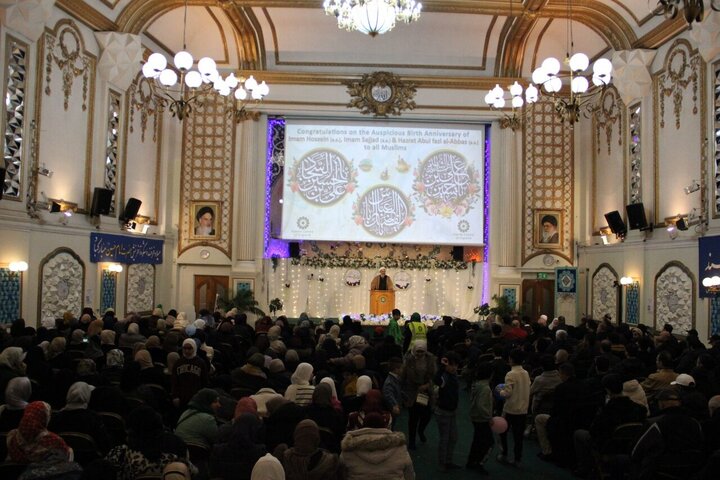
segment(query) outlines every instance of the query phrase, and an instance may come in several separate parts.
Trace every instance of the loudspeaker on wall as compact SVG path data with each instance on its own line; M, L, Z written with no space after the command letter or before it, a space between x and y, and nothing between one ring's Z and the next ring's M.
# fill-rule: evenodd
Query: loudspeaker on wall
M128 221L134 219L137 215L139 211L140 207L142 203L141 201L135 198L130 198L127 203L120 218L121 220Z
M605 218L608 223L608 225L613 233L620 236L624 236L627 232L627 229L625 224L620 213L616 210L605 214Z
M94 190L90 212L91 216L109 215L112 202L113 190L97 187Z
M462 246L454 246L452 249L452 256L453 260L458 261L463 261L464 259L464 247Z
M628 218L629 228L632 229L637 229L644 230L648 228L648 223L646 217L644 206L642 202L638 203L626 205L626 210Z
M289 253L291 258L299 258L300 256L300 249L299 242L289 242Z

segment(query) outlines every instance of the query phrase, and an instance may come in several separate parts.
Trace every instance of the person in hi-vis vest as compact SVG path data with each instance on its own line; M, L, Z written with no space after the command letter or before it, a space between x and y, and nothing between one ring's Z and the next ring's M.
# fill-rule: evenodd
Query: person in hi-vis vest
M410 321L405 323L404 332L404 340L403 351L409 351L417 340L427 340L427 326L423 324L419 313L415 312L411 316Z

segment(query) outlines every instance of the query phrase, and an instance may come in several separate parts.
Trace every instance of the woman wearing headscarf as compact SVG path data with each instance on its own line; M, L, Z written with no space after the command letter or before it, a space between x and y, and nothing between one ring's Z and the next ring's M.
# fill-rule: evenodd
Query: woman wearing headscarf
M337 393L335 380L331 377L327 376L321 379L320 383L324 383L328 385L331 389L332 393L331 398L331 404L338 413L343 414L343 410L342 405L338 397Z
M278 358L274 358L270 363L268 367L268 387L271 388L277 392L284 394L291 382L290 373L289 375L282 360Z
M219 394L214 390L207 388L203 388L194 395L188 404L186 409L180 417L176 425L175 434L187 443L199 445L209 450L216 441L218 436L218 428L215 415L217 410L220 406Z
M312 400L312 404L306 407L306 412L307 418L313 420L324 433L321 444L323 448L336 453L340 453L340 442L345 431L345 423L342 414L335 410L332 405L332 390L329 384L321 382L314 390Z
M100 335L103 329L103 321L99 319L95 320L93 320L89 325L87 332L87 336L88 338L96 335Z
M282 465L279 460L272 455L268 453L257 461L252 470L250 480L285 480L285 473Z
M165 390L170 386L160 367L156 367L148 350L143 349L138 351L135 355L134 359L139 367L138 380L139 384L154 384L162 386Z
M231 433L227 441L214 445L211 456L210 464L211 478L250 480L252 469L258 459L265 455L266 449L262 439L262 421L255 415L251 413L243 413L233 421Z
M329 360L330 363L344 368L347 368L353 365L353 358L356 356L362 355L364 350L368 347L368 345L364 337L357 335L352 335L348 340L347 346L348 350L347 354L343 357L335 358Z
M107 352L115 348L116 348L115 342L116 336L116 332L113 330L105 329L100 332L101 347L104 353L107 354Z
M110 383L116 385L120 384L123 372L124 364L124 355L122 351L118 349L112 349L106 353L105 364L100 374Z
M157 335L150 335L145 344L145 348L147 349L151 356L153 363L165 365L166 359L166 352L164 352L160 339Z
M383 403L383 398L380 390L373 389L368 391L365 396L360 410L349 414L347 430L356 430L364 427L365 418L372 413L378 413L383 419L385 428L391 428L392 420L391 413L385 410Z
M35 382L34 399L42 398L46 397L45 393L49 391L52 387L53 371L46 359L46 352L40 345L29 348L24 361L26 365L26 374L29 379ZM50 345L48 341L48 351Z
M267 376L264 370L265 358L261 353L253 353L247 360L246 364L233 370L231 373L233 387L242 389L247 393L252 394L267 386Z
M76 432L86 434L93 438L98 449L103 454L108 451L110 444L110 440L101 417L94 411L88 409L92 391L96 388L84 382L76 382L71 385L66 397L66 404L64 408L53 415L48 429L58 433L69 432Z
M4 395L7 384L13 378L26 375L26 366L24 362L25 355L21 347L6 347L0 354L0 404L5 403Z
M127 332L120 335L119 342L119 348L132 348L135 344L139 342L144 344L147 340L145 336L141 335L140 332L139 325L135 322L128 324Z
M415 449L415 437L418 432L421 442L426 442L425 429L430 421L432 413L430 402L432 397L431 392L432 383L437 369L435 356L427 351L427 342L423 340L416 340L411 349L410 353L406 355L400 379L406 399L405 406L409 408L409 414L408 427L409 431L408 448Z
M71 361L67 352L66 353L67 343L67 339L64 337L54 337L51 341L46 354L48 364L51 368L59 370L69 368L71 364Z
M343 409L348 415L361 409L366 395L372 388L372 379L366 375L361 375L355 379L355 388L347 387L345 389L346 393L354 392L354 394L346 395L343 397L342 402ZM348 381L352 381L352 377L350 377Z
M381 415L372 412L365 419L365 428L348 432L342 442L342 452L340 456L340 477L347 480L359 480L371 478L414 480L415 475L411 458L406 447L405 435L401 432L393 432L383 426L384 422Z
M32 387L29 377L15 377L8 382L5 391L5 404L0 406L0 432L8 432L13 429L17 428L32 394Z
M17 429L10 431L7 438L8 461L25 464L44 461L50 455L60 455L67 461L72 460L72 451L62 439L54 433L47 430L51 412L50 406L44 402L37 401L28 404L24 411L23 416Z
M266 433L266 444L268 451L273 451L279 444L293 445L293 433L296 425L302 420L306 418L306 413L305 408L300 406L281 397L276 397L269 400L266 405L268 416L265 421Z
M313 373L313 365L304 362L299 364L295 371L291 377L291 384L287 389L285 393L284 398L300 406L306 406L312 403L312 396L315 387L310 384Z
M118 469L117 480L132 480L143 477L159 476L163 471L164 467L173 462L186 461L186 446L177 436L165 431L160 415L149 406L141 406L132 411L127 419L128 439L127 443L113 448L105 458L109 462Z
M77 328L71 331L70 340L68 344L66 349L67 351L84 352L85 348L84 340L85 336L85 331L79 328Z
M208 373L209 369L207 363L197 356L197 343L192 339L185 339L182 344L182 356L175 364L171 371L171 396L175 405L181 408L185 408L192 397L201 389L207 385Z
M300 422L296 427L294 433L294 447L285 450L280 457L288 480L333 480L337 478L339 463L337 455L324 450L320 448L321 442L320 428L313 420L307 419Z

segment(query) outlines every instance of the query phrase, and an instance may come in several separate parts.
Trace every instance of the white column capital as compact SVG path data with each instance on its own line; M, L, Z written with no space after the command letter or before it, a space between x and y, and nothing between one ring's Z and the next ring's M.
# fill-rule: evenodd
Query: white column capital
M613 82L625 105L629 105L633 100L641 98L650 93L652 86L652 79L649 68L656 54L656 50L639 49L614 52L612 57L613 73Z
M112 32L96 32L95 37L101 49L101 53L97 68L97 72L99 77L124 91L128 88L140 70L142 57L142 46L140 36L135 34Z
M0 21L9 29L19 33L32 42L38 41L43 32L47 21L50 17L56 0L0 0Z

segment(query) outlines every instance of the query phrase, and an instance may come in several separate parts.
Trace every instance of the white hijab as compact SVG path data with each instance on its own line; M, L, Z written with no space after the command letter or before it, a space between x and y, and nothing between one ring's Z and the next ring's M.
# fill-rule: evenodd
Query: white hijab
M251 480L285 480L285 472L283 467L279 460L270 454L268 453L257 461L251 473Z
M338 398L337 396L336 387L335 383L333 379L329 377L324 377L320 382L320 383L324 383L329 385L331 387L332 391L332 397L336 399Z
M297 385L309 385L311 379L313 374L313 365L304 362L299 364L296 368L295 372L292 374L291 379L292 384Z
M361 375L363 376L358 377L356 381L356 395L361 396L367 394L371 390L372 386L372 381L370 377L365 375Z

